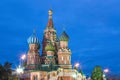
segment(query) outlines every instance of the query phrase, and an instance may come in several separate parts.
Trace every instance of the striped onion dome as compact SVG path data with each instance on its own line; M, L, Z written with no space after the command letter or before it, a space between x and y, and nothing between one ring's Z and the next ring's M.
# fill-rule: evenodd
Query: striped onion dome
M46 51L54 51L55 50L55 46L53 46L51 42L47 44L45 48Z
M27 39L28 44L39 44L39 39L36 35L35 32L28 38L28 41Z
M68 41L69 40L69 36L67 35L65 31L64 30L59 39L61 41Z

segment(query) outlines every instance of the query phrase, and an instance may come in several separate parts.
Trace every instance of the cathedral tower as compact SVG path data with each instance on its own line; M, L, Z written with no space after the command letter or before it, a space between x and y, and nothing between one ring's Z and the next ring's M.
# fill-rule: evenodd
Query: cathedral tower
M71 63L71 52L69 48L68 47L69 36L67 35L65 31L61 34L60 39L60 47L58 51L58 65L59 63L60 67L65 68L72 68Z
M35 32L32 34L33 35L28 38L29 49L28 54L27 67L29 69L38 69L38 68L40 64L40 56L39 52L40 46L39 40L35 33Z
M56 30L54 28L53 20L52 19L52 15L53 13L51 9L48 11L49 16L48 23L45 30L44 29L44 34L42 44L42 62L45 63L45 56L47 55L47 51L45 49L47 45L48 43L49 45L49 41L55 48L55 50L53 51L55 55L56 53L57 48L55 47L56 45L56 39L57 41L56 36Z
M54 47L53 45L50 41L46 46L45 48L47 55L45 57L45 64L55 64L55 51L54 53L55 49L55 45Z

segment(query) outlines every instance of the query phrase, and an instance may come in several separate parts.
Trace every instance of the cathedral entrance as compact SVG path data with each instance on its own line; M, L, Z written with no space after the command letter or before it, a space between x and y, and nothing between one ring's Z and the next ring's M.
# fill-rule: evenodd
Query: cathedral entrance
M38 80L38 76L37 75L33 77L33 80Z

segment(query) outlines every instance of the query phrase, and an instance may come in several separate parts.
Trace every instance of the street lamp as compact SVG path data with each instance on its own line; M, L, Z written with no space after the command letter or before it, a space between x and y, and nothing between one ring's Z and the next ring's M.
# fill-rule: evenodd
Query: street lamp
M26 55L24 53L21 57L22 60L25 60L26 59Z
M77 69L79 67L79 63L76 63L75 66Z
M17 69L16 70L16 71L18 74L23 73L23 68L19 65Z
M18 80L20 80L20 74L24 73L23 72L23 67L22 67L19 65L16 70L18 76Z
M78 63L77 62L74 66L75 71L74 69L75 73L71 76L73 76L74 80L76 80L77 74L76 69L77 71L80 64Z
M109 71L109 69L107 68L103 70L103 76L104 80L106 80L106 75Z
M20 58L21 63L22 67L24 62L25 62L26 58L26 54L23 54Z
M76 79L77 75L75 74L71 75L73 76L74 80Z
M80 63L76 63L74 66L74 69L78 70L79 64Z
M109 71L109 69L107 68L103 70L104 73L108 73Z

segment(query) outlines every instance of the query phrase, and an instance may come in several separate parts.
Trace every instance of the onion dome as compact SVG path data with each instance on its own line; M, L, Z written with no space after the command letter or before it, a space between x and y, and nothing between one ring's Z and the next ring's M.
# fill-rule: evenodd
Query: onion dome
M27 44L39 44L39 40L37 36L36 35L35 30L32 35L28 38L27 42L29 43Z
M67 35L65 31L63 31L63 33L61 35L59 40L62 41L68 41L69 40L69 36Z
M45 48L46 51L54 51L55 50L55 46L53 46L51 42L47 44Z

